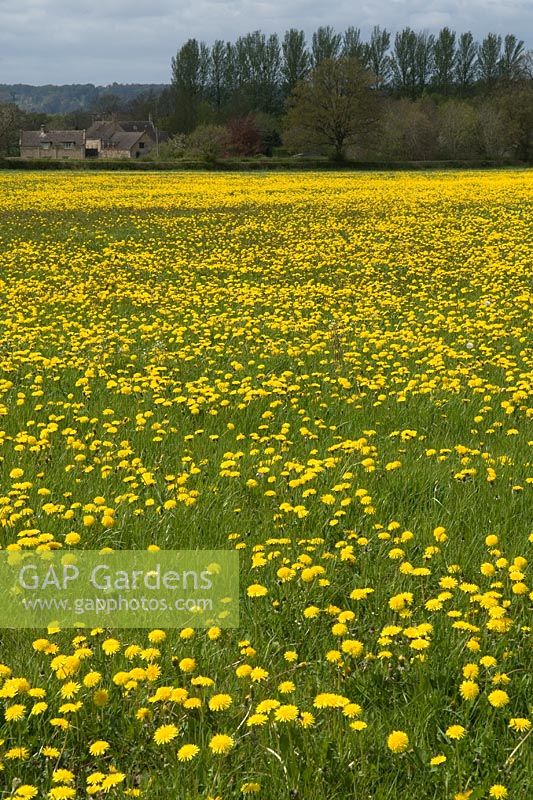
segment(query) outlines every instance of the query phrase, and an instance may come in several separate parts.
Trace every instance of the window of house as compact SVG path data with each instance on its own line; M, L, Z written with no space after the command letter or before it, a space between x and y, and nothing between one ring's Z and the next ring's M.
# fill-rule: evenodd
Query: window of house
M44 150L50 149L51 145L51 142L47 141L42 141L44 142L40 142L40 145L41 149L46 149Z
M74 148L75 144L75 142L71 141L66 141L61 143L63 147L67 149L71 149Z
M142 149L145 147L145 143L143 142L139 142L139 148Z

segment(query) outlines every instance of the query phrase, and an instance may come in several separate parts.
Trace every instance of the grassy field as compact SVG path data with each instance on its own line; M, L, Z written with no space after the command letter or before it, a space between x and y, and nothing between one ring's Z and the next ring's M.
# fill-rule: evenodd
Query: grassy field
M483 173L238 175L192 174L1 174L0 179L0 541L2 548L239 549L241 570L240 626L233 630L0 631L0 798L142 797L151 800L258 797L268 800L473 800L504 797L526 800L533 795L531 612L532 478L531 463L531 225L533 174L527 170Z

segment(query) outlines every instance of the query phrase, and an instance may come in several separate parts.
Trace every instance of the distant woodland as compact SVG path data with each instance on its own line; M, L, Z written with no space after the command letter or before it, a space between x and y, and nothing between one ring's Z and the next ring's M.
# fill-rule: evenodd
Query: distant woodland
M391 159L403 160L505 158L526 162L533 160L533 56L515 34L500 36L492 33L477 42L470 32L458 33L446 27L435 35L406 28L394 34L377 26L366 40L355 26L340 32L321 26L308 41L303 31L291 28L281 36L254 31L231 42L219 40L209 45L191 38L172 57L168 85L112 84L103 88L91 85L51 86L0 85L0 152L16 155L17 128L34 128L41 124L59 128L87 128L94 116L141 120L150 117L171 137L152 158L174 159L192 153L207 158L308 153L336 158Z

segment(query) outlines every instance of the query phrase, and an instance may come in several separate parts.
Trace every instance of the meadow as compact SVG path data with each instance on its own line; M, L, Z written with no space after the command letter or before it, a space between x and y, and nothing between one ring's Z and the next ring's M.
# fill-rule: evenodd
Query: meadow
M326 800L526 800L533 795L531 608L532 509L531 430L531 318L532 172L518 171L410 174L1 174L0 179L0 542L2 549L234 549L240 552L240 626L234 629L132 630L0 630L0 798L86 798Z

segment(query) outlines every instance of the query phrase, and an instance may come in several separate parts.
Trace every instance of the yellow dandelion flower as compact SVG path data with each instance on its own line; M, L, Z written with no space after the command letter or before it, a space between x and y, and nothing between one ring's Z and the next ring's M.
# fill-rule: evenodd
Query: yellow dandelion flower
M489 792L489 796L498 800L508 797L508 790L504 785L500 784L495 784L490 787Z
M208 705L211 711L220 711L227 710L231 706L233 701L231 695L227 694L217 694L210 698Z
M186 744L181 746L177 753L177 757L180 762L187 762L192 760L200 752L200 748L194 744Z
M294 705L288 704L286 705L281 705L275 710L274 716L275 720L279 722L290 722L295 720L298 716L298 707Z
M452 740L459 740L463 738L467 734L466 730L463 726L456 724L458 725L453 725L448 727L445 732L447 737Z
M176 738L178 734L178 728L172 724L162 725L163 726L158 727L154 733L153 738L156 744L161 745L166 744Z
M109 749L110 745L107 741L103 740L98 740L94 742L89 746L89 753L93 756L97 757L102 755L106 753Z
M224 734L216 734L210 739L209 746L212 752L219 755L223 755L229 752L234 746L235 742L232 736Z
M508 726L513 730L520 733L525 732L531 729L532 725L531 720L524 718L516 717L509 720Z
M509 703L509 696L506 691L500 690L495 690L488 694L488 700L490 704L495 708L500 708L504 706Z
M387 738L387 747L394 753L401 753L406 751L409 745L409 738L407 734L403 731L398 731L396 730L391 732Z
M268 594L268 589L260 584L253 584L247 587L247 593L248 597L253 598L262 597Z
M462 698L469 701L474 700L479 694L479 686L476 682L469 680L464 680L460 685L459 690Z

